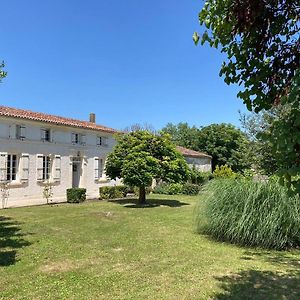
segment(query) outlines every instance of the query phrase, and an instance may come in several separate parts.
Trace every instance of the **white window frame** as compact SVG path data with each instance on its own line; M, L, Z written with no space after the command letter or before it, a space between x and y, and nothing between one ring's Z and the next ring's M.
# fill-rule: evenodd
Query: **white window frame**
M6 159L6 169L7 167L6 174L6 182L16 182L18 181L19 169L19 157L17 154L13 153L8 153ZM13 166L13 162L15 161L15 166ZM15 160L12 159L15 157ZM16 171L13 171L14 170Z
M37 157L37 181L41 181L43 182L52 180L52 160L50 155L38 154Z

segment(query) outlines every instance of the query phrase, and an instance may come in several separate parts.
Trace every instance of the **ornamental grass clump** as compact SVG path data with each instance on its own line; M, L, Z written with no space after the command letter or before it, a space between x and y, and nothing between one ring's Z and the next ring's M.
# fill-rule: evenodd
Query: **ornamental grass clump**
M249 180L219 179L211 182L207 185L202 200L200 201L196 211L196 217L197 231L208 234L219 240L235 243L247 246L256 246L271 249L275 249L280 250L300 246L300 196L289 196L287 189L275 182L254 182Z

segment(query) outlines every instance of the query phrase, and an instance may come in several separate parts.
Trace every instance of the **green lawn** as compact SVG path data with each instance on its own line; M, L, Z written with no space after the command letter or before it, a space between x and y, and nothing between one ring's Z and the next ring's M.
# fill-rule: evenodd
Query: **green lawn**
M140 208L129 200L117 202L94 201L76 205L69 204L0 210L0 299L277 299L300 299L300 251L279 252L240 247L214 241L205 236L195 234L193 230L193 210L200 197L176 196L163 196L151 195L152 206Z

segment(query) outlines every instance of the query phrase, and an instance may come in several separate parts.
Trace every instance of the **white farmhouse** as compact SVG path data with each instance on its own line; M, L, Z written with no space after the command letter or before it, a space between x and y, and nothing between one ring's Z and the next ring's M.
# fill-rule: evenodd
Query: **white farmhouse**
M0 186L8 182L9 196L4 206L9 207L43 204L47 201L43 197L44 186L50 182L53 187L53 201L58 202L66 201L66 189L73 187L83 187L87 189L87 198L97 198L99 194L99 187L105 185L113 185L117 183L107 179L104 172L104 166L107 155L111 152L115 142L113 135L118 132L114 129L95 124L95 115L91 113L89 122L77 120L24 110L0 106Z

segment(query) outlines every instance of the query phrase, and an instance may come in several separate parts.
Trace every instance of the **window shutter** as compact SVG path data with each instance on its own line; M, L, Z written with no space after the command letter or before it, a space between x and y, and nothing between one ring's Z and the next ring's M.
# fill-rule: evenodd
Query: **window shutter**
M61 156L59 155L55 155L54 160L54 180L58 182L61 180Z
M98 180L99 178L99 159L100 158L96 157L94 159L94 176L95 180Z
M43 181L43 156L45 155L39 154L38 153L36 162L37 168L37 180L39 181Z
M29 154L23 153L22 152L21 161L22 170L21 175L21 181L28 181L29 179Z
M76 134L74 133L72 133L72 143L75 144L76 142Z
M20 136L23 140L26 136L26 127L24 126L20 126Z
M81 135L81 143L82 145L86 145L86 135Z
M4 182L7 181L7 153L1 152L0 155L0 182Z

